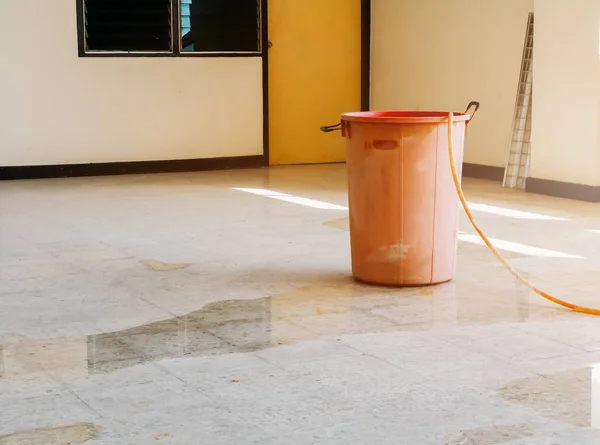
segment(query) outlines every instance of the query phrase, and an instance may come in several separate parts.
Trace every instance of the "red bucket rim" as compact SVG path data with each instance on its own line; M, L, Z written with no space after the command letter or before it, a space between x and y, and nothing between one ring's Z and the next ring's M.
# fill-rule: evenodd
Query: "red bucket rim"
M447 122L449 112L433 111L366 111L360 112L343 113L341 116L343 121L366 122L389 123L440 123ZM454 112L453 122L462 122L470 120L472 115L460 112Z

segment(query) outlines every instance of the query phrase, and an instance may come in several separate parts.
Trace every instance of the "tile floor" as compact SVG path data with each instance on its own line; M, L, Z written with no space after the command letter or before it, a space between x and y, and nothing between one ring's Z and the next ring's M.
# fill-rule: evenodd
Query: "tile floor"
M583 445L600 443L600 383L597 402L592 410L592 368L600 362L600 319L565 311L530 293L514 280L478 242L466 220L462 219L457 278L446 285L421 289L389 289L357 284L351 279L344 165L332 165L224 172L7 182L0 184L0 444L230 444ZM465 190L476 211L477 219L517 268L542 287L576 303L600 307L600 205L542 197L504 189L492 182L465 180Z

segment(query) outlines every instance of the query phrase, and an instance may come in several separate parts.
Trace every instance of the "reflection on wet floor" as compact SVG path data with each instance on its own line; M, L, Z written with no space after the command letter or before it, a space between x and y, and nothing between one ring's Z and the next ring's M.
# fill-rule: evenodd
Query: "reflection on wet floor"
M0 435L0 445L75 445L84 443L97 437L97 429L94 425L87 423L78 423L74 424L47 428L42 428L17 432L7 435Z
M266 348L273 345L274 339L272 333L270 298L262 298L257 300L239 301L227 301L210 304L203 309L184 316L165 320L117 332L89 336L87 340L89 373L103 373L113 371L140 363L178 357L193 357L240 352L247 352Z
M183 316L159 321L116 332L110 332L78 338L65 338L0 346L0 379L40 378L48 374L55 378L73 378L90 374L113 372L142 363L181 357L195 357L254 351L328 336L405 331L419 331L484 323L523 322L537 318L543 319L565 316L566 312L558 308L529 305L527 292L518 286L508 305L506 294L486 292L486 288L470 282L456 282L434 287L415 289L388 289L349 283L328 286L302 287L286 293L252 300L231 300L212 303L199 310ZM480 295L485 295L485 304L481 304Z

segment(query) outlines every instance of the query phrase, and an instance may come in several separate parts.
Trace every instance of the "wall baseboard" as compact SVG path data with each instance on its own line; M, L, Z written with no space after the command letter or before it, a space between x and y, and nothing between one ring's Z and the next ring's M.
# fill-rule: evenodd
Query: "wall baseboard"
M502 167L490 166L479 164L467 163L463 163L462 177L465 177L478 179L482 179L502 182L504 178L504 173L505 169Z
M529 177L526 182L526 192L543 195L596 203L600 202L600 186L593 186ZM482 179L503 182L505 168L501 167L489 166L478 164L464 163L462 175L469 178Z
M600 186L594 186L572 183L529 177L526 183L526 192L549 196L558 197L596 203L600 203Z
M78 164L18 166L0 166L0 180L13 180L59 178L137 174L166 173L255 168L266 166L263 155L250 156L198 159L123 162ZM504 168L477 164L463 163L463 176L465 177L498 181L503 181Z
M0 166L0 180L16 180L100 176L138 174L167 173L220 170L259 168L265 166L265 159L263 155L198 159L122 162L81 164L18 166ZM593 186L535 178L527 178L526 191L530 193L596 203L600 203L600 186ZM497 181L502 182L504 175L504 168L470 163L463 163L463 177Z
M119 162L103 163L23 166L0 166L0 180L15 180L99 176L137 174L164 173L219 170L257 168L265 166L264 155L249 156L197 159L150 161Z

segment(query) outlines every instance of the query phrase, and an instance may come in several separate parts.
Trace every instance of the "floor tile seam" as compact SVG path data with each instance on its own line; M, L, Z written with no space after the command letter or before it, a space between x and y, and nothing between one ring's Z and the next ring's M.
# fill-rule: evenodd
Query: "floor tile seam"
M252 424L256 427L263 433L270 436L269 432L259 425L253 424L251 420L239 414L238 412L230 410L228 407L220 403L220 400L216 396L209 393L203 391L195 385L187 381L159 363L155 363L155 367L156 366L166 373L182 383L187 387L192 389L200 394L204 396L212 402L217 406L228 411L229 415L231 415L239 419L245 421L243 422L249 425Z
M581 352L591 352L576 346L561 342L557 340L541 336L534 333L523 330L516 326L513 328L520 332L512 334L496 336L480 338L474 340L480 340L507 339L507 340L511 337L516 337L520 334L524 334L529 335L538 339L550 342L555 344L572 348L577 349ZM571 353L567 354L559 354L558 356L564 355L577 354L575 353ZM448 341L444 339L439 339L446 342Z
M70 395L74 397L84 406L92 413L102 419L106 418L98 411L94 408L86 401L67 383L63 381L59 380L55 378L49 374L50 380L57 384L60 391L56 396L60 397L62 395ZM13 398L10 400L19 400L23 401L30 400L36 400L50 394L40 394L39 396L20 398Z
M528 369L520 366L519 364L494 355L489 355L480 351L474 350L470 350L469 353L473 353L480 356L493 360L498 363L508 367L513 367L529 374L534 375L538 374ZM456 344L443 339L439 339L445 342L451 344L455 346ZM580 354L579 352L571 354L566 355L576 355ZM501 336L499 337L492 337L495 338L504 338Z
M43 380L36 379L35 382L29 381L25 382L21 381L21 386L24 382L28 387L27 390L33 384L37 385L42 384L48 383L52 384L56 384L60 392L56 394L54 393L46 393L23 397L16 393L17 389L14 385L15 380L4 380L9 383L13 382L12 387L13 385L12 391L14 392L10 395L11 401L14 397L19 400L31 400L59 395L68 389L66 384L62 381L56 379L51 375L46 373L47 378ZM0 398L2 395L0 392Z
M403 368L394 363L364 351L357 348L351 345L347 344L346 345L346 346L352 349L361 354L369 357L386 364L392 367L397 370L403 371L407 370ZM420 349L420 347L416 348L410 348L413 349ZM326 357L325 359L322 360L326 360Z
M456 338L452 340L444 337L444 336L441 332L440 335L434 334L436 339L450 345L456 346L459 345L463 345L465 341L465 338ZM495 340L503 338L507 336L506 334L500 334L496 335L492 335L483 337L477 337L477 339L482 340ZM478 334L475 331L474 335Z
M498 356L487 354L489 353L478 351L473 351L478 354L486 357L490 359L501 361L505 364L512 366L517 366L517 362L510 361ZM590 351L582 351L574 353L560 354L546 356L532 359L528 359L533 361L551 359L559 358L588 352Z
M296 344L322 340L331 339L335 338L338 342L342 337L349 335L362 335L360 334L353 334L339 333L335 335L329 334L324 334L317 330L312 329L302 324L297 322L294 318L287 316L282 316L281 319L291 324L297 328L305 330L314 335L312 338L306 339L302 339L295 342ZM313 315L318 317L318 314Z
M12 332L7 334L12 335L18 335L22 338L16 341L7 341L0 344L3 348L22 345L40 344L44 344L50 342L64 341L73 340L77 340L106 333L111 333L109 332L105 332L100 329L96 326L94 326L95 332L90 333L86 334L81 333L80 335L49 337L47 336L43 338L34 338L26 336L22 334Z
M66 391L74 396L90 410L100 418L102 419L106 418L99 411L94 408L76 392L76 390L66 383L65 386Z
M538 334L534 332L527 331L517 326L514 328L527 335L530 335L536 338L551 342L556 344L573 348L580 350L582 352L593 352L595 351L590 351L578 346L571 344L552 338L545 337ZM568 355L576 354L578 353L572 353L568 354L564 354L556 356ZM554 358L554 356L547 358ZM599 341L600 344L600 338Z
M369 309L361 309L358 311L356 311L364 314L389 323L393 325L394 327L398 327L403 326L403 325L392 319L384 316L382 315L372 313ZM305 329L309 330L314 333L321 336L321 332L315 331L307 327ZM387 331L382 331L379 333L384 333ZM359 334L355 334L353 335L357 335Z
M292 361L284 363L273 361L268 358L257 355L257 357L262 359L269 364L277 367L282 370L289 370L293 371L295 365L315 363L325 360L329 360L333 358L340 358L349 357L353 356L356 352L360 352L362 355L362 352L354 350L353 348L350 348L346 345L343 345L353 352L343 353L339 354L333 353L326 357L308 359L304 359L296 361Z
M161 306L157 304L152 302L141 296L137 296L136 299L145 303L149 306L160 310L167 314L172 318L180 318L180 316ZM160 321L164 321L169 319L164 319L166 320L158 320ZM136 327L138 326L134 326L134 328Z
M118 256L106 258L100 258L94 259L90 258L74 259L65 259L49 258L46 260L35 259L27 260L22 260L15 264L15 260L4 259L0 256L0 266L6 266L10 268L17 269L28 267L37 267L47 265L61 267L59 266L71 265L75 266L83 264L86 265L91 265L94 263L102 263L116 261L126 261L138 258L138 256L130 255ZM75 275L79 272L72 272L71 275ZM35 277L25 277L28 278L37 278ZM70 251L69 254L73 254Z
M502 359L497 359L504 363L509 365L524 372L541 377L547 377L558 372L554 372L549 374L545 373L541 373L537 371L534 371L530 368L529 368L520 361L518 362L506 361ZM542 358L538 359L534 359L529 362L529 364L532 364L546 360L576 356L582 354L581 352L574 353L568 354ZM583 369L582 367L569 369L572 370L579 369ZM560 371L557 373L564 372L565 371Z

